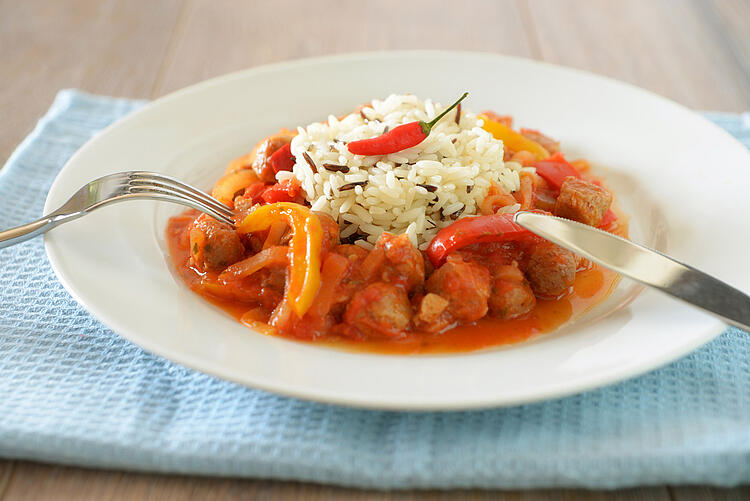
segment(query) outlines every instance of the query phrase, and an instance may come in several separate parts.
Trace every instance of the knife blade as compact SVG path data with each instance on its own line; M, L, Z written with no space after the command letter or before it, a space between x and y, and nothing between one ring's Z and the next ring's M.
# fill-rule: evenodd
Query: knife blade
M529 212L518 212L513 220L522 227L575 253L614 271L688 303L716 316L725 322L750 332L750 296L718 279L657 251L604 231L578 222L549 215Z

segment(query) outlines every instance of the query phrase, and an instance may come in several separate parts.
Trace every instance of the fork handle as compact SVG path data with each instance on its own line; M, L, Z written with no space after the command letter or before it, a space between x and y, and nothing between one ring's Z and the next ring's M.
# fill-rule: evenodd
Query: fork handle
M68 219L55 214L50 214L30 223L5 230L0 231L0 249L14 245L30 239L47 231L55 227L64 221Z

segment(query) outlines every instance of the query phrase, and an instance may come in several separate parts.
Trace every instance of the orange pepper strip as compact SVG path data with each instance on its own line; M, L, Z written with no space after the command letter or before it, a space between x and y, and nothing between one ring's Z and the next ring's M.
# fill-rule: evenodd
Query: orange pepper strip
M289 304L300 318L308 311L320 286L320 276L322 245L322 227L318 218L307 207L291 202L280 202L261 206L250 213L240 224L237 229L239 233L249 233L266 230L276 221L280 219L285 220L292 230L292 237L289 244L290 264L290 273L284 300Z
M514 131L505 124L495 121L484 115L478 115L484 122L483 129L491 133L495 138L500 140L510 149L514 151L527 151L535 155L538 160L543 160L550 156L549 152L537 142L533 141Z
M234 196L237 192L258 181L258 177L254 171L249 169L241 169L230 172L221 177L212 190L212 196L227 206L233 207L234 200Z

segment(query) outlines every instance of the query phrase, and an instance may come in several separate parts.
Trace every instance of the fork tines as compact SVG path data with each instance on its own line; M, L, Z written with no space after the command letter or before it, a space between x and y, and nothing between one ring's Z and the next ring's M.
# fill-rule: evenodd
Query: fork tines
M128 180L129 191L133 193L146 194L158 194L165 198L178 198L194 208L210 215L221 221L234 225L234 215L231 209L212 197L174 178L151 172L135 171L129 173Z

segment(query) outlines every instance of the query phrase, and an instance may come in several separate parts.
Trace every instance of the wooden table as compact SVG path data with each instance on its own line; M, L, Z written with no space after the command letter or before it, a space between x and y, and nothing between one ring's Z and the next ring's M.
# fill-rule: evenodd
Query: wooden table
M117 0L0 0L0 159L3 163L48 107L59 88L74 87L96 93L141 98L155 98L192 83L228 72L275 61L349 51L428 48L487 51L533 58L589 70L634 83L697 109L739 111L750 109L750 2L746 0L483 0L466 1L412 0L345 1ZM372 492L289 482L213 479L100 471L16 461L0 461L0 500L5 501L24 499L86 500L127 499L394 499L514 499L536 500L573 499L663 500L750 499L750 490L663 486L604 492L546 490L518 492L457 491L445 492Z

